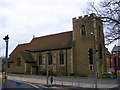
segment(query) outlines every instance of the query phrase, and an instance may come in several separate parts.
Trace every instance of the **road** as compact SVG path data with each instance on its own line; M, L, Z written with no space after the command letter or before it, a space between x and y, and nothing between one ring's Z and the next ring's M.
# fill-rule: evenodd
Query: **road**
M38 90L38 88L39 87L36 87L33 85L29 83L22 82L13 80L9 80L9 78L7 81L6 88L8 88L8 90L11 89L9 90L13 90L17 88L18 90L18 88L20 89L24 89L27 90L25 89L34 90ZM2 74L0 72L0 90L3 88L5 88L5 84L2 85ZM40 87L39 89L40 90Z

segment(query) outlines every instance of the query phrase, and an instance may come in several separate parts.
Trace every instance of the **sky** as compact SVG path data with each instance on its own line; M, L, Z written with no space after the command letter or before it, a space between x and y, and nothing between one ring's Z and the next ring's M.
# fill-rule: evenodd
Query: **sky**
M85 10L87 9L88 3L89 0L49 0L0 0L0 56L5 56L5 41L2 39L7 35L9 35L10 39L9 40L9 54L13 51L18 44L28 43L32 40L33 36L38 37L47 35L52 34L68 31L71 31L72 29L72 18L85 15ZM97 0L91 0L94 1L99 1Z

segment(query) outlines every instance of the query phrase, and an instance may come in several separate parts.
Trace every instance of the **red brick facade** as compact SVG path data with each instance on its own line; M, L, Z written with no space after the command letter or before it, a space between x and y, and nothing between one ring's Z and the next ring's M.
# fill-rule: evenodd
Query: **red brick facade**
M107 72L113 72L116 73L119 69L120 71L120 53L119 48L120 46L117 46L115 45L112 51L112 54L111 52L110 54L106 48L106 62ZM117 47L117 48L116 49L116 47Z

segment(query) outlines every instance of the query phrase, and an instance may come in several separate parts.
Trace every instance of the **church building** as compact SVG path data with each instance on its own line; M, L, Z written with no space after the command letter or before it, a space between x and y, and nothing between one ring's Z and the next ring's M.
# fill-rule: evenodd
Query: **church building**
M46 68L48 65L48 69L53 71L57 76L66 76L73 75L86 76L93 75L95 74L94 69L96 67L97 72L100 74L106 70L105 55L104 35L103 32L103 24L101 20L94 14L89 14L91 15L86 15L83 17L81 16L77 18L73 18L72 20L73 26L73 30L71 31L64 32L50 35L39 37L35 37L28 43L23 44L19 44L12 52L10 55L9 60L8 68L9 72L14 73L33 74L38 74L40 70L41 69ZM96 62L96 66L95 64Z

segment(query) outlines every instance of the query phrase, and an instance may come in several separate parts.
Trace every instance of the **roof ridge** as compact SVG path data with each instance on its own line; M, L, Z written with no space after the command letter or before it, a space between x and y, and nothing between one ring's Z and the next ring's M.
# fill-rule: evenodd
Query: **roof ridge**
M9 56L13 55L11 54L15 52L14 51L18 48L22 47L22 46L26 45L26 46L30 44L31 43L25 43L21 44L18 44L14 49Z
M18 46L23 45L28 45L30 43L25 43L21 44L18 44Z
M46 35L38 37L34 37L31 41L34 39L37 39L46 37L58 35L67 33L74 32L72 31L66 31L68 32L64 32L53 34Z

